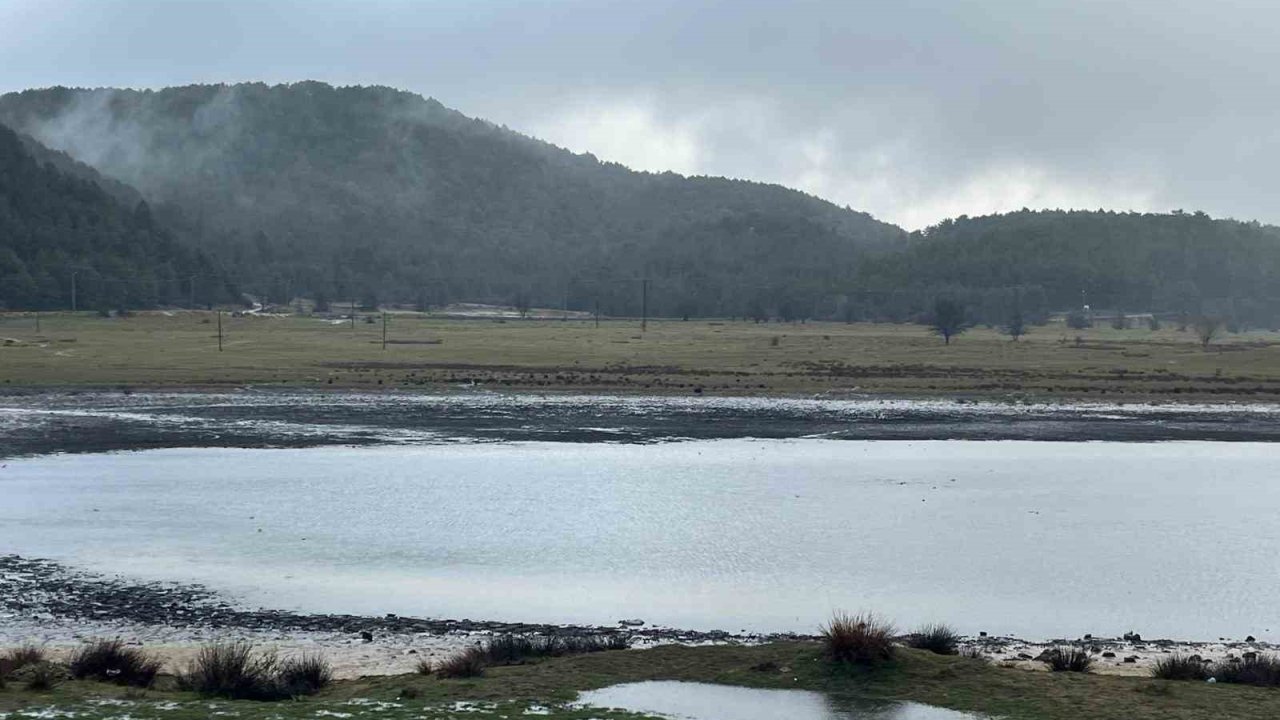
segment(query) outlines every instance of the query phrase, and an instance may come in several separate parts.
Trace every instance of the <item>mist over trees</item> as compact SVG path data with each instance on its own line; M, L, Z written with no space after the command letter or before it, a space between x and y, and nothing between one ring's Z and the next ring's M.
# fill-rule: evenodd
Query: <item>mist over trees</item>
M69 308L74 291L78 308L108 310L164 304L185 305L193 301L205 303L234 297L213 265L199 252L179 242L155 222L147 204L140 200L129 207L102 189L98 181L111 185L84 166L65 173L43 152L43 163L30 149L32 143L0 125L0 307L27 309ZM72 163L64 156L59 163Z
M0 120L35 138L18 141L42 171L97 186L102 197L130 210L146 199L153 235L205 264L188 271L182 259L151 262L159 251L123 248L100 235L92 252L130 258L102 273L136 276L136 287L175 286L186 273L219 273L241 292L279 304L304 295L321 307L353 301L366 308L391 303L424 309L458 300L639 315L642 280L647 280L649 314L670 317L742 317L763 320L819 319L929 322L943 296L963 307L965 322L1011 329L1014 337L1056 312L1072 311L1082 325L1092 320L1081 308L1177 316L1179 328L1198 316L1221 317L1229 328L1280 326L1280 228L1192 213L1153 214L1069 211L1032 211L950 220L914 233L784 187L743 181L639 172L567 151L449 109L434 100L383 87L346 87L304 82L290 85L198 85L157 91L50 89L0 95ZM10 306L36 303L43 307L68 294L66 266L84 261L55 255L63 245L92 250L49 233L82 233L81 223L60 223L17 253L31 282L4 297ZM177 302L177 293L134 291L124 302Z
M809 317L852 283L863 248L887 248L906 238L901 229L793 190L751 182L638 172L569 152L448 109L433 100L385 88L337 88L310 82L289 85L194 86L156 91L74 90L59 88L0 96L0 119L140 190L163 222L219 259L245 291L281 303L296 294L430 305L459 300L509 303L520 297L535 305L590 310L597 301L605 314L639 314L641 279L650 279L650 312L673 316L741 315L754 305L771 314Z

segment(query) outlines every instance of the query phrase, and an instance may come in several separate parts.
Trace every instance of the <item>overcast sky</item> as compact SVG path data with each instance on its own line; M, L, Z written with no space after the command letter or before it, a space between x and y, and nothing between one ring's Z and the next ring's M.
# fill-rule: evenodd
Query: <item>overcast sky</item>
M779 0L487 1L335 0L0 0L0 92L55 85L152 87L199 82L324 80L334 84L385 84L435 97L446 105L573 149L641 169L747 178L793 186L914 229L953 215L1048 207L1156 210L1203 209L1212 215L1280 222L1280 2L1135 0L1041 2L1036 0L818 0L790 3Z

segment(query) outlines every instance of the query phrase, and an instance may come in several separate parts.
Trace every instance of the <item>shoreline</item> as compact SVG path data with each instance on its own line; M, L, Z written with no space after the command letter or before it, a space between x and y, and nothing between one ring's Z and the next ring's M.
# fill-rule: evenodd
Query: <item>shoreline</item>
M203 645L214 641L245 640L289 655L324 653L339 678L409 674L421 659L440 659L499 634L623 635L638 650L666 645L754 645L817 639L816 633L735 634L722 631L695 631L640 625L590 626L382 616L308 614L277 610L237 608L203 586L174 583L142 583L71 569L54 562L0 554L0 651L30 643L46 648L54 659L63 660L86 640L113 637L155 653L170 673L185 667ZM993 664L1030 671L1048 671L1036 658L1051 648L1070 644L1087 649L1095 659L1094 674L1146 677L1158 659L1177 654L1215 661L1280 651L1280 644L1251 639L1204 641L1144 639L1138 636L1063 638L1041 641L980 635L962 637L960 648L976 651Z

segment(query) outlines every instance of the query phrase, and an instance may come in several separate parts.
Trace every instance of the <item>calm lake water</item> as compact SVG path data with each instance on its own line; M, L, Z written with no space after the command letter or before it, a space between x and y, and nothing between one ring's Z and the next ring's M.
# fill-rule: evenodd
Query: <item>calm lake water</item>
M0 551L61 560L89 570L157 579L200 581L253 605L316 611L545 622L613 623L622 617L693 629L811 632L834 609L873 609L906 626L941 619L964 630L1036 638L1139 632L1148 637L1280 637L1280 521L1280 445L1257 443L1111 443L777 440L722 439L637 445L522 442L401 447L280 449L177 449L9 460L0 472Z

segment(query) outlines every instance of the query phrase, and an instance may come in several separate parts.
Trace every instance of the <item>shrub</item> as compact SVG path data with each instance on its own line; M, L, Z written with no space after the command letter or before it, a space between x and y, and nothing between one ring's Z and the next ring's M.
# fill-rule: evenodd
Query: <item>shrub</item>
M927 650L940 655L957 655L960 637L955 631L945 624L931 624L922 627L910 636L908 640L908 645L913 648Z
M454 654L439 663L435 670L438 677L443 678L465 678L482 676L485 666L485 650L479 646L473 646Z
M27 666L38 664L45 661L46 657L43 649L35 645L29 643L9 650L0 656L0 678L8 675Z
M891 624L871 614L858 614L852 616L838 612L821 631L825 654L828 660L843 663L870 664L891 659L895 650L891 640L895 630Z
M1044 660L1053 672L1087 672L1093 663L1093 659L1086 650L1081 648L1069 647L1056 647L1046 652Z
M315 694L332 682L333 678L331 666L322 656L313 654L304 654L297 657L287 659L280 664L278 672L279 682L291 696L295 696Z
M1207 672L1220 683L1244 684L1269 687L1280 686L1280 660L1274 656L1259 655L1236 662L1223 661L1215 663Z
M1176 654L1158 659L1152 669L1152 677L1170 680L1206 680L1209 675L1203 661L1197 656L1185 656Z
M435 669L431 660L427 658L420 658L415 666L415 670L418 674L425 675L431 675Z
M223 697L228 699L271 700L285 699L294 695L280 680L280 664L274 652L255 653L251 643L243 641L210 644L201 649L179 681L182 687L207 696Z
M150 657L139 648L125 646L120 639L92 641L73 653L69 662L71 676L77 679L90 679L137 687L150 687L161 666L159 661Z

